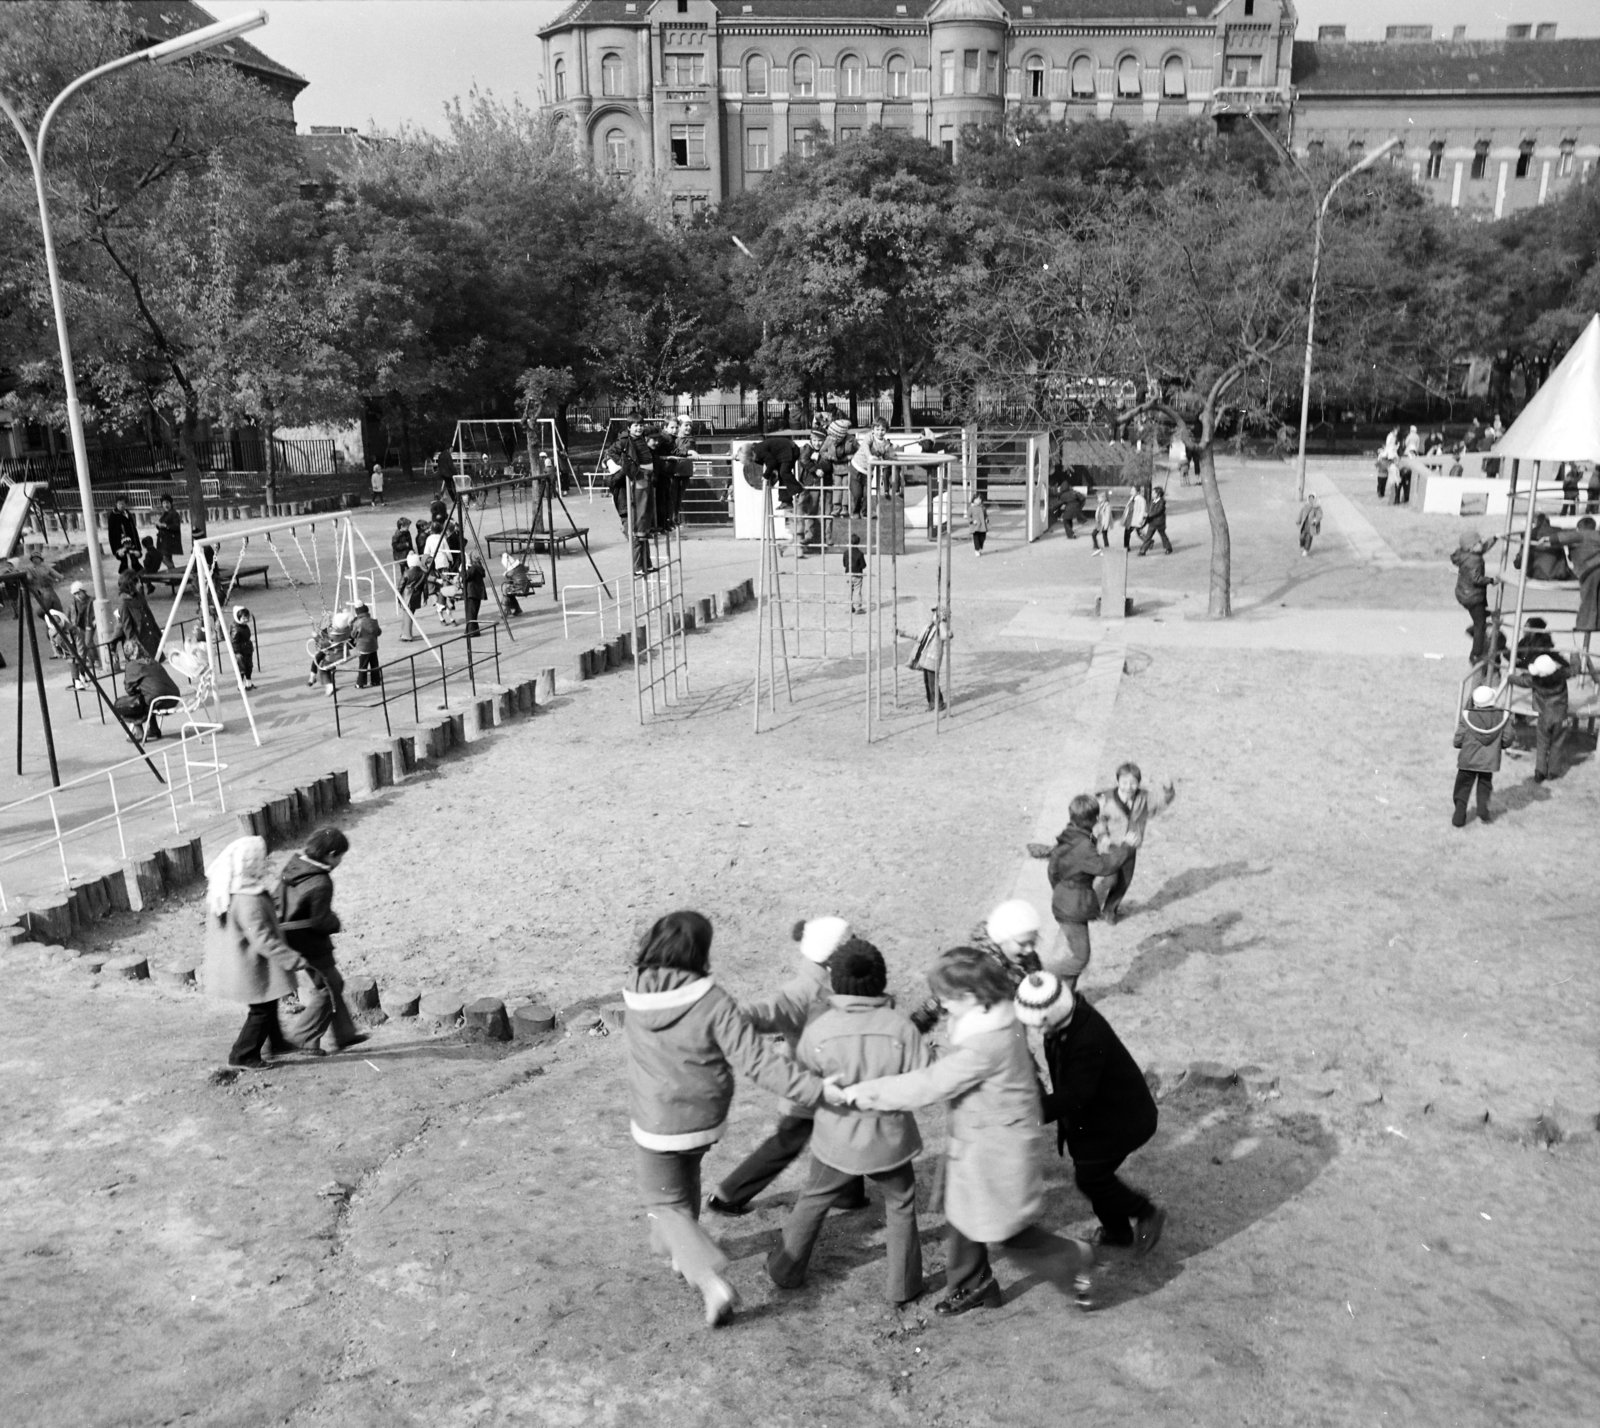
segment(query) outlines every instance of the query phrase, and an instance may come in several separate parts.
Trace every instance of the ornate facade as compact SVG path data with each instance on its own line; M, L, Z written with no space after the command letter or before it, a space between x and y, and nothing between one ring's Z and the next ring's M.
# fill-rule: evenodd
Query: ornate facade
M1295 14L1291 0L1030 0L907 0L579 0L543 31L543 102L604 172L656 174L666 183L684 214L755 184L789 151L805 152L821 138L841 144L876 124L915 135L955 156L963 124L1001 119L1008 110L1032 109L1050 120L1115 116L1135 123L1256 112L1281 122L1290 108Z

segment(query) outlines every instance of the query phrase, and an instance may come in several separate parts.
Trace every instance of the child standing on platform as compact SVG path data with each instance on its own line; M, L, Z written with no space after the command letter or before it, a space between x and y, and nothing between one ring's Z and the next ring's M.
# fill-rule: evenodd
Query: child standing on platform
M866 562L865 554L861 547L859 535L851 535L849 546L843 554L842 559L847 578L851 613L865 613L862 591Z
M798 1288L804 1281L809 1260L829 1208L859 1193L863 1174L883 1190L887 1223L887 1299L898 1306L919 1297L924 1287L917 1220L914 1157L923 1147L914 1116L906 1110L875 1114L840 1112L823 1105L817 1109L809 1183L784 1224L782 1244L767 1259L768 1274L780 1288ZM844 1085L921 1069L930 1063L918 1031L886 994L887 973L882 956L870 943L851 937L829 960L832 993L828 1010L810 1023L800 1038L797 1061L823 1077L837 1076Z
M851 936L849 924L842 918L827 915L796 923L791 933L800 950L796 971L771 998L741 1006L741 1011L758 1033L784 1036L792 1055L807 1024L828 1009L830 988L829 961ZM813 1132L813 1112L809 1106L784 1101L775 1130L722 1181L708 1202L708 1208L718 1214L737 1216L747 1213L751 1202L808 1148ZM850 1209L865 1206L864 1188L857 1176Z
M253 690L254 648L254 638L248 609L242 605L233 607L229 636L234 658L246 690Z
M660 918L643 938L629 986L624 991L631 1130L637 1179L649 1226L652 1251L670 1258L673 1267L703 1295L707 1325L717 1327L730 1322L740 1301L724 1276L729 1260L698 1222L701 1163L708 1148L722 1137L733 1095L735 1067L766 1089L812 1109L826 1096L835 1105L844 1098L764 1040L710 975L711 923L696 911L679 911Z

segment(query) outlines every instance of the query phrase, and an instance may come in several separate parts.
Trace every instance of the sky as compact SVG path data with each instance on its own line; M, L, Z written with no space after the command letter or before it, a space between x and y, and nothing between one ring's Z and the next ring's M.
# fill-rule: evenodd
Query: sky
M269 12L269 25L249 37L261 50L311 81L295 104L299 126L342 125L395 129L405 122L442 132L444 105L478 86L507 101L515 96L531 107L539 104L539 29L561 12L566 0L200 0L221 19L258 7ZM1447 37L1454 25L1466 24L1469 39L1501 37L1508 23L1557 22L1560 36L1600 36L1600 4L1595 0L1299 0L1299 39L1314 39L1321 24L1344 24L1350 40L1382 39L1387 24L1433 24L1436 36Z

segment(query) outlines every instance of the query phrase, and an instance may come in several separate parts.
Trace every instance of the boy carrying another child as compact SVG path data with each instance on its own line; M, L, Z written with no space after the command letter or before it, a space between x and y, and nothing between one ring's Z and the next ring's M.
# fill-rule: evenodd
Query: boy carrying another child
M768 1274L780 1288L798 1288L804 1281L809 1260L829 1209L854 1196L864 1174L883 1190L887 1219L886 1298L897 1306L918 1298L924 1289L913 1161L923 1145L911 1111L860 1112L823 1106L817 1107L808 1184L785 1222L781 1246L767 1258ZM871 944L853 936L830 957L831 1008L809 1023L799 1040L798 1064L847 1085L925 1068L932 1061L916 1028L886 994L886 968L880 952Z

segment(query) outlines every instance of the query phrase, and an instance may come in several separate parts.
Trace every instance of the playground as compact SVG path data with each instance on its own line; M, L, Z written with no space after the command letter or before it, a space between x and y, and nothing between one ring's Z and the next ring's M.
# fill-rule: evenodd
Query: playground
M641 724L633 680L561 681L550 718L512 727L350 811L351 856L337 875L341 964L390 988L540 1001L561 1012L549 1038L489 1045L394 1014L358 1053L213 1084L236 1011L158 982L117 982L30 953L4 953L9 1055L2 1331L18 1368L0 1390L6 1420L62 1426L195 1419L217 1424L597 1423L1046 1425L1083 1414L1125 1423L1585 1423L1600 1369L1571 1329L1589 1312L1600 1079L1593 1056L1592 900L1566 871L1600 811L1591 740L1559 782L1535 788L1526 754L1507 758L1491 827L1449 828L1450 731L1467 648L1446 562L1403 542L1408 513L1379 505L1365 463L1314 465L1329 519L1311 559L1300 559L1282 465L1228 462L1221 473L1234 531L1237 618L1203 621L1208 537L1198 489L1171 488L1173 554L1130 562L1131 621L1094 618L1100 575L1086 536L1024 541L1020 511L997 521L983 559L954 544L948 714L936 727L917 690L870 744L862 735L863 654L794 659L792 691L751 730L756 619L717 621L691 643L687 694ZM847 916L883 948L901 1003L921 997L920 969L1010 887L1072 793L1104 785L1123 757L1176 780L1179 800L1153 831L1122 924L1098 928L1084 989L1159 1083L1162 1129L1127 1169L1173 1216L1150 1260L1113 1265L1105 1307L1081 1316L1042 1283L1011 1282L1003 1309L950 1322L880 1303L882 1208L832 1219L803 1292L772 1290L760 1268L797 1186L791 1171L745 1220L715 1223L748 1306L731 1332L708 1336L681 1282L647 1258L629 1172L622 1046L606 1018L637 936L665 907L700 906L716 922L715 976L742 998L770 989L788 968L790 921L825 911ZM229 759L330 758L331 703L271 651L304 641L305 612L275 578L263 606L262 753L230 722ZM198 943L195 903L177 899L153 916L105 923L86 941L159 964ZM758 543L689 534L682 555L688 593L755 575ZM742 1087L713 1174L766 1134L774 1103ZM1081 1233L1093 1222L1064 1162L1051 1162L1046 1218ZM935 588L938 547L913 533L900 566L905 600ZM627 545L608 504L595 503L596 560L626 580ZM538 601L519 627L544 631L538 662L554 663L561 617ZM70 1369L90 1354L113 1369L90 1390ZM356 517L370 543L409 506ZM942 1116L922 1116L930 1159L942 1148ZM937 1273L939 1217L926 1213L924 1246Z

